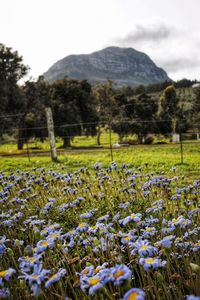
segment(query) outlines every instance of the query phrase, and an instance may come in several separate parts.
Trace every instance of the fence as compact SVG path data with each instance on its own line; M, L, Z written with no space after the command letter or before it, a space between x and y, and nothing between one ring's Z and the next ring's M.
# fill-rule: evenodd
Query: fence
M109 122L93 122L70 124L55 124L55 132L60 132L56 137L56 146L58 155L67 155L67 153L81 153L93 151L100 153L103 151L108 153L112 162L117 159L117 153L130 149L129 156L134 155L134 151L141 146L142 151L149 151L153 149L165 149L165 151L174 151L174 156L178 154L180 163L185 163L185 153L192 155L196 151L200 151L200 136L198 131L194 129L189 132L181 132L173 135L169 132L164 134L159 133L155 125L160 126L160 123L166 124L167 120L157 121L139 121L135 120L131 121L124 120ZM31 161L31 157L35 157L41 155L45 156L50 155L47 126L40 126L19 128L21 133L19 136L19 129L13 125L6 133L1 132L0 145L0 156L13 156L22 155L27 156L28 160ZM70 142L70 147L63 148L63 140ZM17 143L25 146L22 151L17 151Z

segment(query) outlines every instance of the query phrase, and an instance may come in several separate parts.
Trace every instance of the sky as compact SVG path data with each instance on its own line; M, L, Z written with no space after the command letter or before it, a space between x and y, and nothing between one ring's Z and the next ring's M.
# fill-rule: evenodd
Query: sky
M27 79L36 79L51 67L57 61L70 54L85 54L100 50L109 46L131 47L139 51L145 52L158 66L163 68L174 81L184 78L200 80L200 19L199 15L200 9L200 0L85 0L0 0L0 42L18 51L19 55L23 56L23 62L31 67Z

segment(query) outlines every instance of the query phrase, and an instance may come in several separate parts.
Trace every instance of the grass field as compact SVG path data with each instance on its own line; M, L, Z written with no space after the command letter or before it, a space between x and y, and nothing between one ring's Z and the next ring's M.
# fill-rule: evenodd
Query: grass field
M78 139L76 147L66 150L58 149L58 163L52 163L47 143L43 145L43 149L30 151L28 158L26 151L20 152L8 145L1 146L0 152L0 298L16 299L63 300L104 300L127 300L148 299L169 300L180 299L195 300L194 296L200 296L200 262L199 257L200 246L199 209L200 155L200 143L183 143L183 164L181 164L180 144L150 145L138 145L126 147L113 148L112 155L115 162L111 162L111 154L108 142L103 149L81 147L81 139ZM90 147L94 143L90 139Z
M176 166L178 171L184 175L186 175L199 178L200 170L200 143L187 144L183 144L183 164L181 164L181 153L179 144L153 145L139 145L127 147L113 148L113 160L120 164L127 163L131 166L137 167L141 166L150 170L155 170L160 172L170 170L172 166ZM0 156L0 165L2 170L9 170L19 168L28 170L35 166L41 166L56 167L60 165L64 165L71 171L78 167L89 167L96 162L101 162L106 167L111 161L111 154L109 148L104 149L81 149L77 150L73 149L64 151L58 149L59 164L51 163L50 157L50 153L48 152L38 154L35 152L30 153L30 162L28 158L25 150L23 154L18 156L10 156L8 157Z
M161 299L165 300L184 299L191 300L194 295L199 296L200 265L199 254L200 249L199 206L199 181L194 179L199 173L199 148L190 145L185 154L186 164L180 165L177 145L166 146L137 146L132 148L116 149L113 154L117 163L110 163L110 152L106 149L101 151L67 152L60 158L60 163L51 163L48 156L31 157L31 162L27 162L27 157L0 157L1 169L7 172L0 172L0 232L0 298L18 299L71 300L99 300ZM97 161L102 162L102 165L95 163ZM126 165L121 163L131 163Z

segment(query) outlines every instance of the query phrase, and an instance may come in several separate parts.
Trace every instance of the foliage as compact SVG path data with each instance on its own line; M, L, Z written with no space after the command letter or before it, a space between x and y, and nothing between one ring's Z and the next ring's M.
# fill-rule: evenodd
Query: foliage
M53 110L53 114L55 125L55 134L63 138L64 142L64 147L70 146L70 142L74 137L74 136L83 134L90 135L94 135L96 132L96 127L94 123L97 119L96 112L94 106L94 99L92 94L91 85L85 80L79 81L77 80L63 79L52 84L51 91L51 100L50 104ZM69 124L66 126L59 126L63 124ZM84 124L90 122L90 125Z

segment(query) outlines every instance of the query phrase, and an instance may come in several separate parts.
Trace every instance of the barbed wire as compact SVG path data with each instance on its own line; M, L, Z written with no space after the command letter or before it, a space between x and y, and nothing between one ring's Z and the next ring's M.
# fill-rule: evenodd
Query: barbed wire
M121 120L108 121L110 120L104 121L87 122L71 123L58 125L54 125L54 128L66 128L78 126L97 125L108 125L110 124L111 126L116 124L125 123L133 125L131 124L138 124L153 123L151 124L164 123L171 122L171 120L164 119L160 120L145 120L135 119L131 120L123 119L119 119ZM7 130L18 130L22 131L27 130L33 130L46 129L49 127L45 126L39 126L35 127L12 127ZM187 121L187 119L179 119L178 121L180 125L180 122Z

